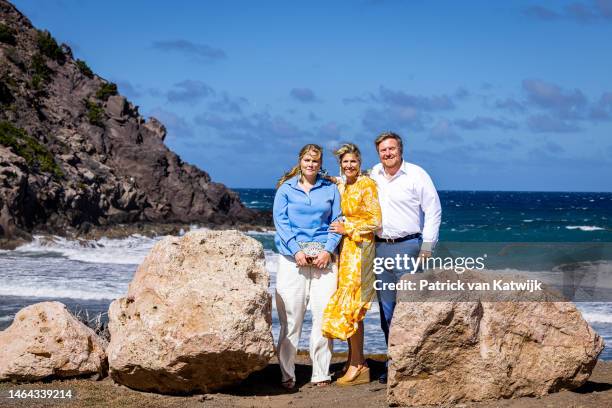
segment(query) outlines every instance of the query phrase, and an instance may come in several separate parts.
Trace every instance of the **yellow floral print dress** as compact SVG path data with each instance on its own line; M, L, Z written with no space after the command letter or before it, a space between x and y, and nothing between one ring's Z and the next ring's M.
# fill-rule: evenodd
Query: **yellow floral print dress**
M381 226L381 212L379 203L376 183L370 178L366 176L359 176L356 182L350 185L340 184L338 187L341 194L341 205L346 233L342 240L339 259L338 288L331 298L324 312L324 318L322 331L325 337L346 340L357 331L359 322L363 319L375 294L374 283L373 265L375 254L374 232Z

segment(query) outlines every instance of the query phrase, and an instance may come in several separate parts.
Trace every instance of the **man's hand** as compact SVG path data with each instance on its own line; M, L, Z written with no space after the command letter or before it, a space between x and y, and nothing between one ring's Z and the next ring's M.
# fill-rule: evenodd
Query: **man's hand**
M326 268L331 259L331 254L327 251L322 251L313 259L313 263L317 268L324 269Z
M329 231L343 235L347 234L344 226L344 223L337 221L335 221L330 224Z
M294 256L296 263L299 267L306 266L308 265L308 261L306 256L303 251L298 251Z

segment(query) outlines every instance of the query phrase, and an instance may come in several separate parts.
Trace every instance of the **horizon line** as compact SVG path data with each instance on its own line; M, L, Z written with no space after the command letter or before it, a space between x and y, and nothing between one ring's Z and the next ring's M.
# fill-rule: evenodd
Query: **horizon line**
M484 189L480 190L468 189L438 189L437 192L492 192L515 193L593 193L608 194L612 194L612 191L588 190L490 190ZM232 190L277 190L272 187L234 187L226 186Z

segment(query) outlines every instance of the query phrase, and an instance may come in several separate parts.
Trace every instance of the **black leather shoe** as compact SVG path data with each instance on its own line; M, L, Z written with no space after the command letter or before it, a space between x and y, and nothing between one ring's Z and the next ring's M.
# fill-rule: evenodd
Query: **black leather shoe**
M388 376L387 378L387 373L383 373L378 379L379 383L383 384L387 384Z

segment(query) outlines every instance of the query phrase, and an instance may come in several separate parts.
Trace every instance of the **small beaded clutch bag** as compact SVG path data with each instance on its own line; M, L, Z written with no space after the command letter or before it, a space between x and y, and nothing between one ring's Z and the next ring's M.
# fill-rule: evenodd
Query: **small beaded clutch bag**
M320 252L324 251L324 246L322 243L318 242L299 242L298 244L306 256L309 257L313 258L319 255Z

